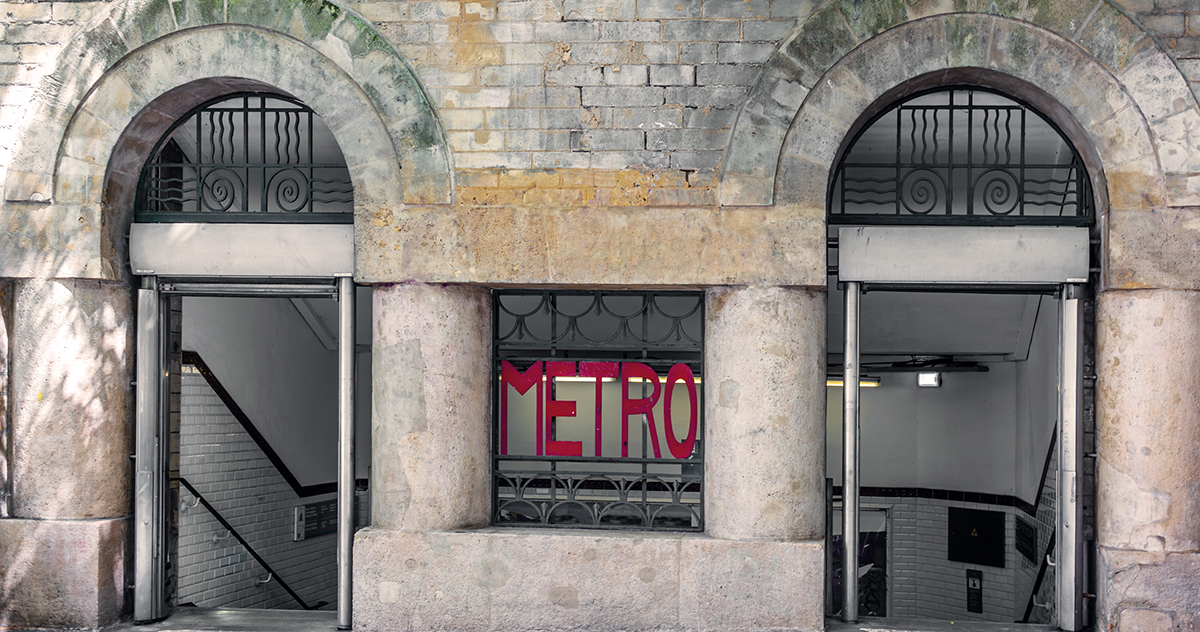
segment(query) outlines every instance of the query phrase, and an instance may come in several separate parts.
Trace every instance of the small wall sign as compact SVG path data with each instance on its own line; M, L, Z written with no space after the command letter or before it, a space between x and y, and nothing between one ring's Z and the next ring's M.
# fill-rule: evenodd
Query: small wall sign
M982 613L982 571L976 570L966 570L967 586L967 608L969 612L976 613Z
M293 541L301 541L309 538L337 532L337 499L294 507L294 526Z

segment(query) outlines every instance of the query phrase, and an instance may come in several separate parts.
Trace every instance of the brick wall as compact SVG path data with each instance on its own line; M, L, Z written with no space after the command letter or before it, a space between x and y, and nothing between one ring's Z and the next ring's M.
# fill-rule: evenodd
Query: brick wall
M309 605L325 600L335 609L337 592L336 536L331 534L293 543L293 506L336 498L336 493L300 499L200 375L190 367L183 368L180 437L180 474L195 486ZM204 607L299 608L275 580L262 586L256 581L268 575L234 538L201 506L191 507L195 500L187 490L181 490L181 502L188 506L180 513L178 549L179 569L178 604L192 603Z
M891 514L892 594L891 616L945 619L960 621L983 621L1012 622L1016 598L1016 567L1020 556L1012 545L1014 525L1011 508L984 504L914 497L886 499ZM1006 567L998 568L947 560L947 538L948 510L954 507L1005 512ZM966 569L982 570L983 574L983 614L969 613L967 609ZM870 506L880 506L883 499L871 498Z

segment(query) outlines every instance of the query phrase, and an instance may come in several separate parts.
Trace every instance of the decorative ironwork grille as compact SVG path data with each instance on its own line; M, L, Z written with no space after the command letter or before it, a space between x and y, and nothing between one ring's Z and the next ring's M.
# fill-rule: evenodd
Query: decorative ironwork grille
M326 126L312 110L292 98L275 94L242 93L203 104L182 117L159 141L141 173L136 205L137 222L284 222L353 223L353 186L340 149Z
M837 169L830 198L830 224L914 223L941 224L1026 224L1087 225L1093 217L1093 199L1087 172L1079 155L1054 124L1027 106L991 92L976 89L950 89L923 94L899 104L877 117L855 140Z
M504 526L703 531L703 294L698 292L498 291L494 295L494 372L498 387L494 397L493 446L493 524Z

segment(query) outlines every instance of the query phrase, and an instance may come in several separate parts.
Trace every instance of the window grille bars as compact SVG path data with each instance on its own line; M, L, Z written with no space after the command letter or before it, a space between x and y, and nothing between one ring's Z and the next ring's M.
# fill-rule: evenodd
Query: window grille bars
M837 168L830 203L830 224L919 224L1088 225L1093 218L1093 198L1086 169L1078 153L1054 124L1027 106L981 89L952 89L923 94L891 108L871 122L855 140Z
M703 531L703 293L691 292L513 291L494 292L493 367L498 387L493 400L493 523L498 526ZM502 363L510 363L520 373L554 362L572 363L645 364L663 379L674 365L684 363L695 377L696 440L687 458L676 458L664 447L661 457L655 457L651 448L659 441L655 434L671 433L661 411L629 416L629 457L616 457L611 449L620 433L614 427L623 401L613 397L623 378L614 370L610 377L592 379L572 377L575 396L566 392L562 378L541 376L544 392L532 387L533 377L525 385L527 396L538 398L536 411L558 398L579 397L577 417L547 418L548 438L567 436L581 440L583 456L553 455L516 436L522 431L516 419L502 420L501 406L511 406L520 392L502 376ZM603 430L608 443L601 438L601 414L597 406L595 443L591 439L593 393L609 390L600 400L609 410ZM645 379L627 384L631 397L646 398L658 390ZM674 428L682 429L685 413L676 404ZM675 382L676 400L682 399L682 383ZM574 429L564 433L564 422Z
M331 134L312 110L292 98L274 94L239 93L202 104L177 121L158 143L141 172L135 210L137 222L286 222L351 223L353 219L353 188L345 162Z

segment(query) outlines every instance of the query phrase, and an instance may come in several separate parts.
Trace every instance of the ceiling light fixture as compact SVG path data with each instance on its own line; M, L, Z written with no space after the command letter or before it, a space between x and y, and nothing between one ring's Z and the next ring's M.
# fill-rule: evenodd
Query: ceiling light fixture
M941 372L918 372L917 377L917 386L925 388L933 388L940 387L942 383Z
M860 388L872 388L881 386L881 378L872 376L861 376L859 383ZM844 381L842 376L828 376L826 383L826 387L844 387Z

